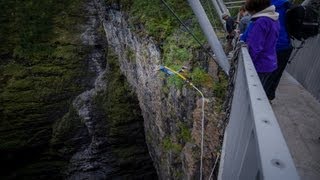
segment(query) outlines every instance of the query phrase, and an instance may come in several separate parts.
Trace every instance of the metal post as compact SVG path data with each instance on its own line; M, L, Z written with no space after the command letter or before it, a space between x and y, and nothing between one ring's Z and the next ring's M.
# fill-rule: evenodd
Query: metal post
M226 31L225 21L222 18L222 14L226 13L227 14L230 16L230 14L227 8L223 2L224 1L218 0L212 0L212 2L214 6L219 17L220 21Z
M202 30L207 38L210 45L217 59L216 60L219 65L224 71L227 75L229 74L230 64L228 61L227 57L214 31L206 14L199 0L188 0L190 6L195 14L202 29Z

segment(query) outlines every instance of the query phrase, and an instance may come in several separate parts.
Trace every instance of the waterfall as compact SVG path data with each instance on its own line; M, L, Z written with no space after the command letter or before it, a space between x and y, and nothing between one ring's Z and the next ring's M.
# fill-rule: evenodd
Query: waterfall
M99 133L102 129L97 125L101 125L101 119L94 114L94 97L100 92L104 91L106 88L106 83L103 79L106 73L105 57L104 55L103 46L100 46L101 41L98 36L97 29L101 24L97 18L93 2L88 2L87 10L89 14L88 19L84 27L84 31L81 35L82 44L84 45L93 47L88 56L89 71L95 75L91 83L91 88L85 91L75 98L73 105L86 127L88 132L90 142L87 144L83 144L81 149L72 156L67 172L69 179L81 179L89 177L100 177L105 178L107 173L110 171L111 167L109 167L107 162L103 160L107 156L102 156L99 152L101 150L100 146L106 143L107 138Z
M102 25L98 15L103 8L88 0L87 5L88 17L81 36L82 44L86 46L93 46L87 58L89 72L95 76L89 80L90 84L88 89L75 98L73 105L82 121L85 127L86 134L84 138L87 139L72 156L67 169L65 173L68 179L93 179L122 178L127 179L128 177L140 179L149 178L156 179L156 174L146 146L143 128L143 120L136 96L128 85L124 77L120 72L118 65L118 59L109 58L106 64L106 54L104 50L108 44L103 42L105 42L106 37L102 37L101 33ZM120 92L119 97L113 97L113 92ZM118 114L127 107L121 115ZM96 8L100 8L98 14Z

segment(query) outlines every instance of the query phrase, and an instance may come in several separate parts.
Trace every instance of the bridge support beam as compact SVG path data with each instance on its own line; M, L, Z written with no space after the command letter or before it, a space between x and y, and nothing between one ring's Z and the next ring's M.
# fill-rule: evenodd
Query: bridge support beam
M225 22L222 18L222 14L226 13L226 14L230 15L230 12L229 11L222 0L212 0L212 2L218 15L220 20L223 25L224 29L226 30Z
M217 37L207 16L199 0L188 0L189 4L191 7L197 18L202 30L204 33L210 45L212 50L216 56L216 60L219 65L224 71L227 75L229 74L230 64L224 51L223 50L222 46Z

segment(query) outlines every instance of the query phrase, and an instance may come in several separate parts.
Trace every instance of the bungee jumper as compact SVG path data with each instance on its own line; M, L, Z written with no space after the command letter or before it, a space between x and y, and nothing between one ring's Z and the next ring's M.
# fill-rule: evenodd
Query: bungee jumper
M159 70L165 73L170 76L173 75L177 75L186 82L190 84L192 87L193 85L188 78L187 78L180 73L180 72L184 72L186 70L184 69L188 69L184 66L182 66L182 68L180 70L176 71L166 66L162 66L161 64Z

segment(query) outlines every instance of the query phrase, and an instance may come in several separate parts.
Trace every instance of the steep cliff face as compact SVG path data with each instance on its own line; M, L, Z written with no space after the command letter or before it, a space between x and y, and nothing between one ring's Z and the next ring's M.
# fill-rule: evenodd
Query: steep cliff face
M160 179L174 179L199 178L201 130L201 98L191 86L180 84L181 86L169 85L168 79L159 73L159 66L164 58L157 43L152 38L134 33L126 15L110 6L106 7L102 1L96 0L99 8L99 12L108 41L109 47L117 54L121 69L129 83L134 89L137 95L144 120L144 124L147 143L149 150ZM219 117L218 102L214 96L213 89L210 85L201 84L200 86L206 97L205 102L204 153L204 177L208 178L220 147L219 136ZM195 51L189 61L202 61ZM177 29L175 33L177 41L180 39L179 34L183 34L181 30ZM213 83L213 78L208 77Z
M199 178L201 133L202 99L194 89L175 76L167 76L159 71L159 65L164 64L177 70L183 65L187 65L187 71L183 72L205 94L204 121L204 130L203 175L208 178L220 147L219 132L221 98L224 91L223 78L217 75L217 68L209 57L201 51L186 37L187 33L174 23L167 27L167 16L162 17L162 29L146 33L144 26L153 28L158 26L144 15L140 14L149 25L127 17L131 1L121 1L122 4L105 4L103 0L45 1L28 0L23 2L4 1L0 2L1 7L5 7L0 23L1 40L0 50L0 159L6 166L1 172L1 177L8 179L89 179L93 178L100 179L116 178L129 179L194 179ZM134 1L140 5L152 5L149 14L157 1ZM180 6L185 8L185 1L179 0ZM204 68L211 72L209 77Z
M75 1L55 2L51 1L41 2L29 0L23 3L1 2L2 7L7 7L5 11L6 16L1 18L1 23L8 22L8 24L1 24L1 34L8 34L1 37L1 43L0 90L0 113L1 125L0 132L1 138L0 142L1 162L7 166L1 170L1 177L7 179L46 179L129 178L135 179L148 178L155 178L156 174L146 146L143 128L143 121L136 97L119 71L119 65L113 56L107 52L107 42L94 3L90 1ZM10 31L10 27L14 27L17 31Z
M66 163L65 158L58 152L50 150L53 127L54 123L63 117L69 110L71 100L90 85L88 78L92 79L91 72L85 67L88 63L86 55L91 48L90 46L82 46L79 37L83 30L77 25L85 21L85 16L70 16L82 10L77 4L82 4L81 0L64 2L42 1L34 1L30 0L21 2L9 2L1 1L1 7L4 7L0 30L1 34L0 57L1 57L0 76L0 151L1 161L5 166L1 171L1 177L13 178L13 179L37 177L42 178L52 177L61 178L60 170ZM73 128L69 132L83 125L75 121L69 121Z
M82 138L86 139L72 156L65 172L68 179L86 179L95 178L99 179L116 178L128 178L132 179L147 178L152 178L156 177L155 171L148 153L143 132L143 120L141 116L140 108L136 106L137 102L136 96L128 85L120 71L118 63L115 59L111 52L103 52L107 44L97 29L101 28L99 18L97 15L97 10L94 2L88 1L86 4L86 9L85 13L88 17L84 32L81 36L84 45L90 45L96 47L88 54L89 62L89 69L94 73L95 77L92 83L92 88L85 91L75 98L73 105L82 121L85 125L87 134L80 136L74 133L74 138Z

